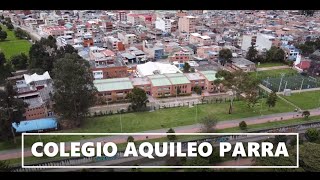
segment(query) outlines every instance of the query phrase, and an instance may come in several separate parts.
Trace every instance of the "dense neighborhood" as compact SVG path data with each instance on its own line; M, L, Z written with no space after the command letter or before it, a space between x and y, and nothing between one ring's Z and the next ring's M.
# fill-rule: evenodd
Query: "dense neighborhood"
M221 11L215 10L162 10L115 10L111 11L93 10L0 10L0 150L17 148L21 132L59 132L60 130L74 132L139 132L157 129L174 133L177 128L189 128L193 125L193 131L215 132L235 128L232 132L238 131L245 132L267 128L279 128L274 121L283 121L283 127L300 123L317 123L314 127L318 128L320 112L320 12L311 10L258 10ZM312 142L320 142L319 129L318 134ZM218 123L227 123L231 123L224 128ZM234 126L231 121L239 120ZM31 143L37 139L29 139ZM118 140L123 143L128 140Z

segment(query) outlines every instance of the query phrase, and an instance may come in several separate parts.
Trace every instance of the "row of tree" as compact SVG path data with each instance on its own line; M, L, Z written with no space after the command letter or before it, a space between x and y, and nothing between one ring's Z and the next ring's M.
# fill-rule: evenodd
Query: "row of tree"
M14 32L15 36L20 39L30 39L30 35L25 31L18 27Z
M262 63L269 62L285 62L286 58L285 52L280 48L273 46L268 50L267 49L266 53L260 54L258 52L254 46L252 44L251 48L250 46L246 55L246 59L250 60L251 61L256 63L258 62Z
M318 49L320 49L320 38L315 39L317 40L311 41L306 41L305 43L296 45L296 47L300 49L303 56L307 56L307 57L311 55L312 53Z

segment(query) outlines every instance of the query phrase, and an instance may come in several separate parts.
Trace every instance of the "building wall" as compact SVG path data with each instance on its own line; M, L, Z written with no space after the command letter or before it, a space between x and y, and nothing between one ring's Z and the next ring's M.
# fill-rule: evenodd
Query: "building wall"
M179 87L181 91L180 95L185 94L190 94L192 93L191 88L191 83L187 83L189 84L172 85L171 92L171 93L173 96L177 95L177 88Z
M42 105L42 106L35 108L26 108L26 110L25 114L26 120L29 120L42 118L49 116L47 114L47 109L45 105Z
M204 89L205 91L206 83L205 79L201 80L190 80L191 84L191 89L193 92L193 88L197 86L201 87L203 91Z
M151 86L151 95L154 97L171 96L171 92L172 86L171 85L167 86L155 86L157 87Z
M179 19L178 26L179 32L182 32L191 33L195 32L195 18L188 18L187 16L183 16L183 17Z
M97 71L102 70L103 74L103 79L114 78L120 78L127 77L128 75L127 67L125 66L118 66L114 67L110 67L98 68L94 68L90 70L93 71Z
M98 92L97 97L102 99L107 102L122 102L127 101L126 97L129 92L130 94L131 90L132 89L129 89L125 90L109 91L102 92Z
M260 34L258 34L257 37L256 41L256 45L261 49L265 49L264 48L268 50L270 49L272 45L272 41L268 40L270 39Z

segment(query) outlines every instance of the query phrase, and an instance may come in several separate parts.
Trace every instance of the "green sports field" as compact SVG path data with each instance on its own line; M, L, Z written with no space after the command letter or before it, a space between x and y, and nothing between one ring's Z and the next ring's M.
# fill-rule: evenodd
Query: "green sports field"
M7 60L14 55L18 55L16 54L24 53L28 55L31 44L28 40L19 39L15 37L13 30L11 31L8 30L5 25L0 25L3 28L1 29L7 32L7 39L3 41L0 41L0 51L4 53Z

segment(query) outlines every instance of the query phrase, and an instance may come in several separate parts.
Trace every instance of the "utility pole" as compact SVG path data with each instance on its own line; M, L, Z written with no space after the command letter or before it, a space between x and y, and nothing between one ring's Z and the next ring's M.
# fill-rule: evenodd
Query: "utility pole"
M281 74L281 78L278 90L279 93L281 88L281 87L284 75L286 74L282 73Z
M304 77L301 83L299 94L301 93L303 85L304 79Z

